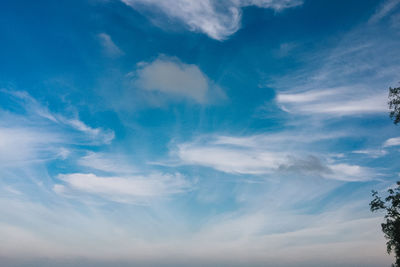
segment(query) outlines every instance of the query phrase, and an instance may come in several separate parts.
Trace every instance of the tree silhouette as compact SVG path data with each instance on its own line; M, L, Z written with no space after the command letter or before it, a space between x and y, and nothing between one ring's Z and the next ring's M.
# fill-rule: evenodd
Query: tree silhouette
M400 267L400 181L397 182L397 187L393 189L388 189L388 196L384 200L379 196L377 191L372 191L372 195L374 198L370 203L370 210L373 212L380 210L386 210L385 218L385 222L381 224L382 230L385 235L385 238L388 240L386 244L388 253L395 252L395 264L392 264L393 267ZM390 117L396 125L400 122L400 87L394 88L389 87L389 101L388 103L390 111Z
M398 181L396 189L388 189L388 195L383 201L376 190L372 194L374 198L370 203L370 208L372 212L380 210L386 210L385 218L385 222L381 224L382 230L385 235L385 238L388 239L387 244L387 251L389 254L393 251L395 254L396 263L391 266L400 267L400 181Z

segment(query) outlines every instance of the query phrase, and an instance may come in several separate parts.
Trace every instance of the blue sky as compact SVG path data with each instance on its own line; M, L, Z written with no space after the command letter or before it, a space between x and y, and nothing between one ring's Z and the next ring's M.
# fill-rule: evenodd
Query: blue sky
M373 214L368 210L372 190L384 191L398 180L400 172L396 159L399 155L400 131L389 119L387 103L388 87L398 86L400 69L400 1L312 0L110 0L34 1L12 0L0 3L0 252L0 261L6 266L204 266L389 266L392 260L386 253L384 235L379 231L383 214Z

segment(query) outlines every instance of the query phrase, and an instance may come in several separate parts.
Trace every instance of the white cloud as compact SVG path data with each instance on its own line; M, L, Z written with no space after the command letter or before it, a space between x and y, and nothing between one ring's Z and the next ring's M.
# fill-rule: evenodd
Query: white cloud
M377 158L385 156L388 152L385 150L375 150L367 149L365 150L358 150L352 151L352 153L359 154L363 154L368 156L372 158Z
M99 196L112 201L136 204L147 204L148 200L159 197L164 197L188 191L192 189L193 184L180 173L170 174L154 172L145 175L140 173L129 161L127 157L123 154L117 153L111 153L90 152L77 160L79 166L89 168L89 171L65 174L59 174L57 178L64 182L63 184L56 184L53 188L54 191L66 197L75 197L81 199L85 199L91 195Z
M371 174L372 173L370 169L366 167L362 167L357 165L353 165L343 163L339 164L331 164L326 166L332 171L331 175L330 173L324 175L325 177L344 181L367 181L372 179Z
M178 59L162 56L151 62L147 63L143 62L138 64L138 68L136 72L134 83L138 88L150 92L157 93L177 98L182 98L191 99L199 103L203 104L208 101L211 95L223 95L221 89L214 85L200 69L195 65L182 63Z
M100 33L99 35L98 33L98 37L106 55L110 56L111 57L118 57L122 55L123 55L123 51L116 45L108 34L104 33Z
M178 146L177 155L185 164L198 165L210 167L221 171L230 173L253 174L262 174L269 173L285 162L285 155L282 153L275 153L267 151L254 151L250 149L243 149L220 147L216 146L188 144L183 144Z
M325 98L328 97L328 98L338 93L333 90L326 90L324 91L307 91L303 93L290 94L286 94L282 93L283 94L278 94L277 98L278 102L283 103L304 103L321 100L321 98Z
M327 156L325 153L319 153L315 152L310 155L310 144L316 141L321 141L328 137L320 137L316 136L314 140L306 140L305 136L297 135L298 136L285 135L283 132L280 137L273 135L261 135L242 137L212 136L208 136L189 143L178 144L175 150L171 151L172 155L178 159L179 164L204 166L228 173L260 175L265 174L273 175L287 173L318 176L324 178L345 181L365 181L373 179L374 175L374 171L368 168L344 162L338 162L332 157Z
M123 202L144 198L161 197L184 192L188 190L191 184L179 173L174 175L155 173L148 176L138 176L116 177L117 176L106 177L98 176L91 173L73 173L71 174L62 174L58 175L58 178L66 183L70 189L74 189L82 192L94 194L116 201ZM59 190L61 187L58 186L55 190Z
M351 91L355 89L345 88L348 90L343 90L341 87L336 89L307 91L298 93L279 93L277 96L277 102L281 105L283 109L289 112L307 114L326 114L339 116L387 112L387 94L382 94L382 93L360 97L360 96Z
M224 1L210 0L193 1L189 0L167 0L163 1L151 0L120 0L128 5L136 9L145 10L150 13L155 10L163 12L167 17L178 21L184 24L192 31L198 31L206 34L210 37L217 40L223 40L234 33L240 28L241 14L241 8L248 6L256 6L262 8L267 8L278 11L303 4L301 0L228 0Z
M396 146L400 145L400 137L394 137L396 138L391 138L385 141L383 145L385 147Z

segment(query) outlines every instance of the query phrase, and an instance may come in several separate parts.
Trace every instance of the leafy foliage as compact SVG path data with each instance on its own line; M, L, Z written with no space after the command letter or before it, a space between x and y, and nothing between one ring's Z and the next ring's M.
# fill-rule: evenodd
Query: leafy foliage
M400 121L400 87L395 88L391 88L390 86L389 91L389 103L388 101L390 112L390 117L394 120L394 124L398 124Z
M388 190L388 196L384 200L379 196L377 191L373 191L372 195L374 198L370 203L370 208L372 212L380 210L386 210L385 222L381 224L382 230L385 235L385 238L388 240L386 244L388 253L395 252L396 263L391 266L396 267L400 267L400 181L399 181L396 188Z

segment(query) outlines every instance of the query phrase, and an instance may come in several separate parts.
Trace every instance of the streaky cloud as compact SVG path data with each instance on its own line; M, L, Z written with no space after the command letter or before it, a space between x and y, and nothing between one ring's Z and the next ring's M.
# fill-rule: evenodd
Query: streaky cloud
M108 129L96 128L91 127L81 120L79 118L76 114L69 116L62 114L52 112L45 106L40 103L28 93L25 91L12 91L3 89L0 92L6 95L11 100L17 101L15 103L23 108L29 118L29 123L33 128L37 124L47 124L48 127L54 130L63 131L72 129L82 133L94 144L98 143L105 144L111 143L115 136L114 131ZM17 120L13 121L10 119L9 125L17 124L19 120L21 124L27 117L23 115L16 115ZM6 117L8 113L4 112Z
M379 6L374 14L370 17L369 22L370 23L375 23L382 19L388 15L400 4L400 0L386 0Z

